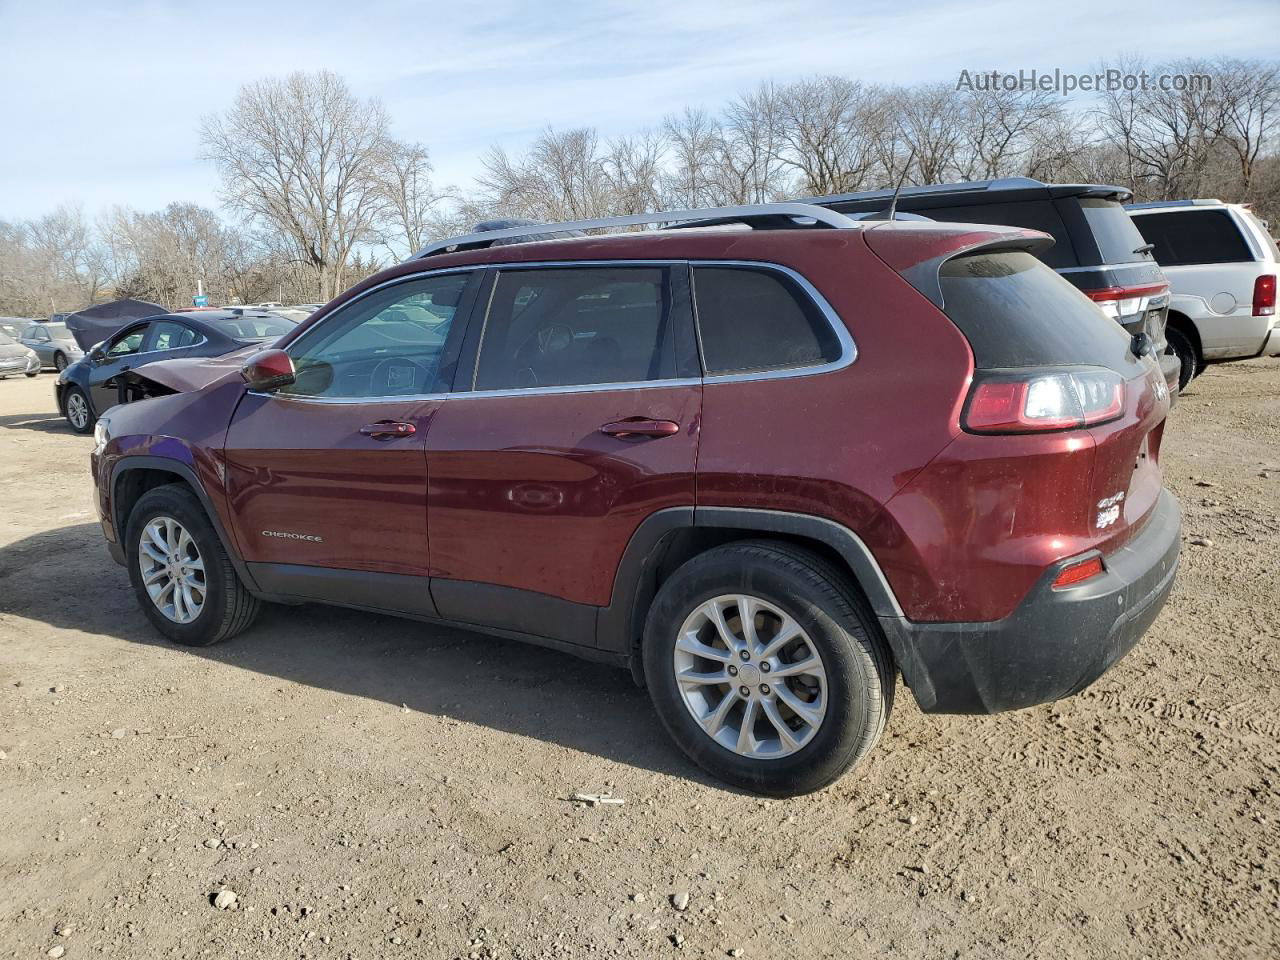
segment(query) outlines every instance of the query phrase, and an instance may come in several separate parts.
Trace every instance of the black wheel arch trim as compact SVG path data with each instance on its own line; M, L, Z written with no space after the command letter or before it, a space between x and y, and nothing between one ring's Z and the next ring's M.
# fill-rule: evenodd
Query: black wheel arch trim
M201 482L190 465L169 458L146 455L135 455L122 458L113 465L110 479L112 522L117 534L117 540L123 545L128 518L121 515L119 485L124 474L133 470L148 469L175 474L187 484L200 502L210 522L237 574L250 592L258 596L261 592L248 567L242 560Z

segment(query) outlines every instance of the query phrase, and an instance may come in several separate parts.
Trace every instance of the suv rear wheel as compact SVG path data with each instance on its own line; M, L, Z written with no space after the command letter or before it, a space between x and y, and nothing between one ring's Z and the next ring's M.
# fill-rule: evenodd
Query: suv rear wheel
M130 578L144 613L161 634L177 643L190 646L206 646L231 637L249 627L261 606L240 581L199 500L182 484L170 484L147 491L133 507L127 527L127 558Z
M777 796L798 795L828 786L854 765L878 742L891 708L895 675L877 622L840 573L815 554L801 548L767 542L743 542L715 548L688 561L665 582L654 601L646 623L643 652L646 683L667 732L692 760L720 779L749 790Z

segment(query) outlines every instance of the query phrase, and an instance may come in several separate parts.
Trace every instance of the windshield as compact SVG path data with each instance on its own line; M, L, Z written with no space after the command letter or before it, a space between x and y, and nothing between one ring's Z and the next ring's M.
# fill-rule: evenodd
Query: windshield
M247 315L227 318L211 319L205 321L212 327L223 333L240 340L252 340L275 339L291 331L295 326L294 322L279 316Z
M72 339L72 336L64 323L56 323L50 322L43 324L43 328L47 329L52 339L65 340Z

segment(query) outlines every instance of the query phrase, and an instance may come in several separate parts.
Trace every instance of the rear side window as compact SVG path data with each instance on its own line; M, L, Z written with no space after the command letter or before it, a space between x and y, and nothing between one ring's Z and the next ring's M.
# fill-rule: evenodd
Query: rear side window
M1050 234L1055 240L1054 246L1040 253L1040 258L1054 268L1077 266L1078 260L1067 229L1057 209L1047 200L995 203L912 210L937 221L994 224L1038 230Z
M945 313L962 331L972 347L978 369L991 369L1032 366L1088 364L1121 369L1130 340L1124 330L1063 278L1025 251L981 252L945 261L939 273Z
M830 324L811 298L789 278L776 272L746 267L694 267L694 285L698 327L705 370L710 375L802 368L832 361L840 356L840 344Z
M1149 258L1147 252L1140 252L1146 241L1123 206L1116 201L1094 198L1081 198L1078 202L1098 246L1104 263L1124 263L1145 261Z
M668 267L611 267L607 268L542 268L505 270L498 275L481 341L475 385L476 390L511 389L641 382L675 378L676 365Z
M1218 210L1183 211L1140 215L1134 219L1145 241L1154 245L1153 253L1157 262L1165 266L1238 262L1251 261L1253 258L1238 228L1226 211Z

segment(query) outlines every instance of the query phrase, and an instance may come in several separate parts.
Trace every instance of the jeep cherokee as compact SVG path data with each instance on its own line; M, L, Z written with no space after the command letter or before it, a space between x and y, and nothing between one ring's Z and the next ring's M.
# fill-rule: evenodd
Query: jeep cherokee
M263 601L328 603L462 625L626 666L649 692L668 734L696 762L725 781L767 794L789 795L825 787L873 748L890 712L898 672L925 712L986 713L1029 706L1078 692L1126 654L1153 621L1170 591L1179 555L1180 510L1162 484L1158 458L1170 399L1158 365L1118 324L1037 258L1052 239L1030 229L921 222L856 222L834 211L797 203L556 224L555 231L722 218L729 226L584 235L503 244L549 226L500 229L443 242L355 286L268 349L198 389L118 407L99 421L92 461L103 533L152 624L178 644L207 645L246 629Z

